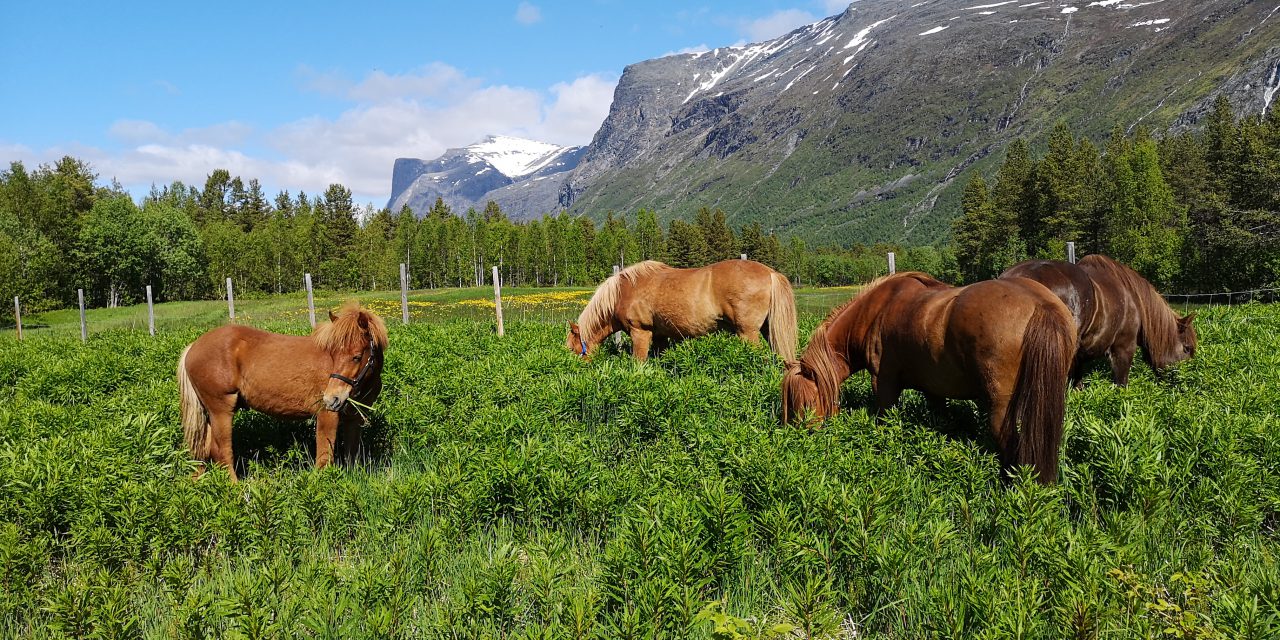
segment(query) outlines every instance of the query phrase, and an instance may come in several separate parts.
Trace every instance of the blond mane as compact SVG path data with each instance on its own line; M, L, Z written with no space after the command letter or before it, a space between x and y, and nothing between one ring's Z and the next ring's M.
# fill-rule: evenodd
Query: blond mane
M584 341L590 339L602 325L610 322L615 312L624 278L633 284L640 278L665 270L672 270L670 266L658 261L648 260L631 265L608 278L599 285L587 305L580 314L577 323Z
M310 336L322 349L334 354L353 345L364 345L371 338L380 351L385 351L387 344L387 332L384 322L379 316L360 306L358 302L352 301L345 304L338 313L335 320L318 324ZM362 318L366 321L367 328L359 326Z

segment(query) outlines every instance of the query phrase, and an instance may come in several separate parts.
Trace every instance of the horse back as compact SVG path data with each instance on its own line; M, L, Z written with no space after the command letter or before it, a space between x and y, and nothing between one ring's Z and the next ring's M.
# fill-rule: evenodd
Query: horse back
M917 307L901 309L916 327L915 339L927 347L927 360L915 364L928 366L920 369L937 378L935 383L949 388L938 388L937 393L951 397L981 398L993 388L1008 387L1020 368L1024 349L1024 337L1034 317L1045 314L1058 332L1066 333L1073 345L1076 340L1076 325L1069 309L1051 290L1033 279L1008 278L981 282L961 288L924 290L917 294L920 300Z
M670 331L677 335L700 335L714 329L721 320L735 317L744 306L767 309L769 304L773 270L767 266L751 260L731 259L698 268L677 268L660 270L637 279L634 286L625 287L621 293L618 312L630 322L653 325L657 329Z
M1091 277L1083 268L1070 262L1053 260L1028 260L1015 265L1000 274L999 279L1024 278L1040 283L1063 302L1071 313L1080 336L1084 336L1094 321L1098 310L1097 290Z
M253 408L282 417L299 417L314 414L313 406L322 393L332 366L331 358L308 337L278 334L240 325L226 325L205 333L191 345L186 362L188 374L205 403L216 402L219 397L235 397L236 406Z

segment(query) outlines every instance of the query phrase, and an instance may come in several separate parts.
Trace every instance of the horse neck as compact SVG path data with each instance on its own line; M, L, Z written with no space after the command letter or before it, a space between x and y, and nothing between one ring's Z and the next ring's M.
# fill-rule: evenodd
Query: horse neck
M1177 361L1178 352L1181 347L1177 315L1153 286L1136 273L1126 274L1126 283L1133 296L1139 315L1138 343L1148 364L1154 368L1163 368Z
M583 328L585 338L588 350L600 344L610 335L619 330L617 319L617 314L615 310L596 326L589 329Z
M1177 361L1178 350L1182 347L1179 338L1177 317L1173 310L1160 300L1145 299L1139 302L1140 324L1138 340L1149 365L1155 368L1162 368L1170 365Z

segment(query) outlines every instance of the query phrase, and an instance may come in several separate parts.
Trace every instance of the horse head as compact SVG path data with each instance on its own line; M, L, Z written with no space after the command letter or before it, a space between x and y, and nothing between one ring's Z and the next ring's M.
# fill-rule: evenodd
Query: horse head
M1197 345L1197 334L1193 322L1196 314L1193 312L1186 316L1177 319L1178 340L1181 347L1181 355L1173 362L1180 362L1188 359L1194 356Z
M810 427L815 426L836 413L838 405L822 397L819 384L819 374L802 361L790 361L785 364L785 368L781 383L782 417L784 424L798 423Z
M356 305L348 305L339 315L329 311L330 323L317 328L313 336L333 358L333 369L322 395L322 402L325 408L331 411L338 411L350 398L352 394L365 387L372 378L380 376L382 355L387 343L385 327L378 316Z
M580 326L572 320L568 324L569 328L566 340L566 348L572 352L585 358L589 352L589 348L583 335Z

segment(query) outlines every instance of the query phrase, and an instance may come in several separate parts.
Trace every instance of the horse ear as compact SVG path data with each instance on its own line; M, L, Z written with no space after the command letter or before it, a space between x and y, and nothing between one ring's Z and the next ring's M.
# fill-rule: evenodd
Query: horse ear
M369 325L369 319L367 314L361 311L358 315L357 323L360 328L367 330Z
M338 316L331 310L329 310L328 313L329 318L331 322L336 322L338 318Z
M1193 311L1180 320L1184 325L1191 325L1191 324L1196 316L1196 312Z
M579 326L573 321L568 321L568 324L571 331L575 333L579 333L580 331Z

